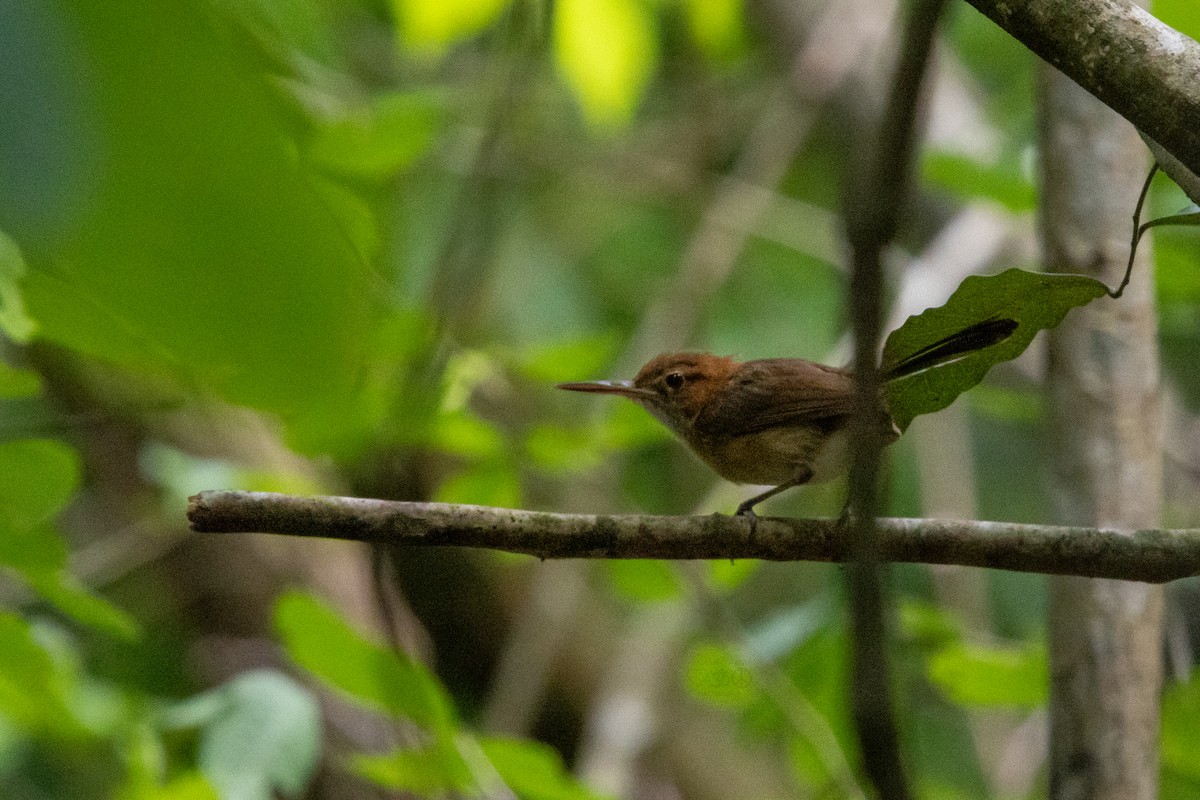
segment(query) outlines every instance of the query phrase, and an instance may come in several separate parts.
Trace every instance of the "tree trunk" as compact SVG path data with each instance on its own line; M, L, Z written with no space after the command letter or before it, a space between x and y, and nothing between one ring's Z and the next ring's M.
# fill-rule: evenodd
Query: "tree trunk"
M1071 314L1049 339L1048 412L1054 501L1060 522L1131 530L1158 527L1161 509L1161 415L1155 317L1148 248L1143 244L1128 291L1118 300L1101 299ZM1162 588L1111 580L1057 577L1050 579L1049 625L1051 680L1050 796L1055 800L1149 800L1157 795ZM1040 85L1043 192L1042 219L1047 270L1090 274L1115 287L1127 261L1132 211L1148 167L1145 149L1132 126L1056 70L1043 65Z

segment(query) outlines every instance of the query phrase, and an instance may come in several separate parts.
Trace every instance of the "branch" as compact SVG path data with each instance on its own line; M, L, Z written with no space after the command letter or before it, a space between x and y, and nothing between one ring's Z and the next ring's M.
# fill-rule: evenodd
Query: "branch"
M1129 0L967 0L970 4L1023 44L1124 117L1184 163L1194 173L1200 173L1200 86L1200 43L1171 28Z
M753 535L747 519L720 515L688 517L678 516L561 514L464 505L402 502L340 497L303 497L261 492L209 491L190 497L188 516L193 531L204 533L269 533L330 538L408 546L454 546L493 549L545 558L759 559L777 561L846 562L845 540L836 520L759 517ZM880 519L878 523L880 558L887 561L985 567L1015 571L1160 583L1200 575L1200 529L1140 531L1130 534L1105 529L948 520Z

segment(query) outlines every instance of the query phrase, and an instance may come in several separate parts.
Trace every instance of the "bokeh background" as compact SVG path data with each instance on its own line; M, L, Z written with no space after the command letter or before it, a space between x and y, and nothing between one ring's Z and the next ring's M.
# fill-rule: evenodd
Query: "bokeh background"
M880 109L898 31L893 0L177 0L16 0L0 4L0 707L0 796L25 799L351 797L863 798L865 790L847 718L843 576L835 565L754 563L545 562L484 552L391 550L308 538L190 535L184 517L187 495L206 488L247 488L584 512L729 513L752 489L722 484L632 403L554 391L556 381L630 377L650 355L681 348L847 362L843 181ZM898 713L919 795L927 798L1044 797L1046 659L1043 578L909 565L895 568ZM1034 57L965 4L954 4L940 39L914 189L889 264L891 325L944 300L966 274L1038 265ZM890 453L888 514L1048 522L1038 343L943 413L919 419ZM1154 252L1169 417L1166 524L1198 526L1200 408L1200 237L1184 229L1158 229ZM1185 581L1169 593L1161 796L1200 797L1200 683L1192 679L1200 595ZM835 484L789 491L766 506L768 514L836 515L846 490ZM1200 33L1193 0L1159 0L1153 13L1193 37ZM1178 211L1188 200L1162 177L1149 200L1154 216Z

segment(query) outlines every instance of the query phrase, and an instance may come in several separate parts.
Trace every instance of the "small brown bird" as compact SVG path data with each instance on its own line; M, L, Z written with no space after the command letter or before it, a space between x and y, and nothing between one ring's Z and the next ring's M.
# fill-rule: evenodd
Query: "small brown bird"
M753 516L753 506L793 486L828 480L846 471L849 423L855 402L853 372L801 359L779 358L737 362L733 358L693 352L659 355L644 365L632 381L596 381L558 384L558 388L573 391L621 395L639 403L680 438L721 477L733 482L775 486L741 503L736 514ZM885 383L946 363L1007 339L1019 324L1012 320L1000 319L978 323L925 348L886 371L881 377ZM900 435L882 398L877 411L887 444Z

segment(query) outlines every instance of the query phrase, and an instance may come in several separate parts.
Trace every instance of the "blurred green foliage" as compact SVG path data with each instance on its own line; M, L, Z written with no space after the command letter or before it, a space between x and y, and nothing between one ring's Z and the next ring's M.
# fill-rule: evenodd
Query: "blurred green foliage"
M452 703L434 677L420 664L377 644L366 641L350 628L334 611L309 595L290 593L280 597L276 605L275 620L282 642L295 662L328 684L374 710L389 713L407 719L439 736L445 735L455 724Z
M483 794L494 789L496 782L526 800L587 800L596 797L571 778L563 768L561 757L551 749L533 742L474 735L459 724L451 702L436 679L422 665L386 647L365 640L337 617L336 612L309 595L291 593L281 596L276 607L276 620L284 645L292 659L322 681L369 708L414 723L428 741L420 746L380 755L358 755L352 761L354 770L383 787L435 796Z
M222 686L176 704L162 715L162 724L166 730L198 728L202 730L197 757L199 768L219 797L240 800L270 800L277 791L288 798L302 795L316 768L320 742L319 710L312 694L291 679L275 671L259 670L245 672Z
M555 395L556 381L627 377L661 344L649 334L742 357L800 356L835 362L845 332L839 186L866 92L852 79L834 103L798 103L804 132L793 152L769 155L792 132L772 127L801 43L825 5L799 2L795 19L765 1L670 0L181 0L164 9L128 0L18 0L0 5L0 468L0 795L41 800L317 797L313 774L344 772L386 789L433 797L510 790L517 798L593 798L566 768L579 732L550 731L556 746L484 733L474 714L487 698L446 689L458 648L477 660L506 632L485 627L531 572L527 559L482 559L454 574L487 576L468 586L424 576L440 595L410 599L442 610L420 620L442 656L437 668L369 639L336 610L243 553L213 560L179 542L183 497L215 484L572 510L684 512L730 510L741 497L711 493L714 480L638 407ZM716 562L695 573L661 562L613 562L598 568L573 634L600 639L590 626L705 597L722 608L679 642L678 704L707 705L736 731L737 746L768 748L797 795L854 796L860 784L846 703L846 619L836 567ZM973 636L964 609L938 607L936 583L920 566L895 570L901 603L898 698L922 797L986 797L989 771L967 742L973 725L1038 709L1044 700L1043 587L1038 576L975 573L991 638ZM965 5L952 15L945 54L988 135L960 150L942 141L925 152L903 248L916 252L955 209L985 203L1019 222L1036 206L1032 57ZM1008 372L973 391L966 404L980 517L1038 522L1047 517L1038 388ZM1198 237L1188 230L1156 230L1154 247L1164 362L1186 405L1200 408ZM1197 678L1167 689L1163 725L1163 797L1195 795ZM213 685L197 654L207 642L273 637L297 679L266 658ZM381 753L335 740L316 700L349 704L405 735ZM914 445L894 447L891 513L922 514ZM760 217L705 223L707 210L732 185L772 196ZM842 488L816 486L780 500L782 512L837 513ZM1194 36L1200 27L1192 0L1159 0L1155 13ZM1187 199L1160 177L1151 198L1152 215L1175 214ZM447 647L447 629L468 639Z

